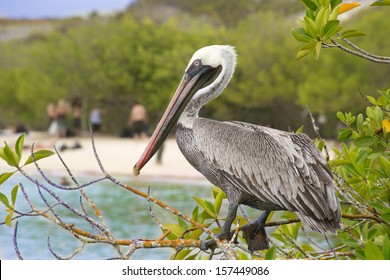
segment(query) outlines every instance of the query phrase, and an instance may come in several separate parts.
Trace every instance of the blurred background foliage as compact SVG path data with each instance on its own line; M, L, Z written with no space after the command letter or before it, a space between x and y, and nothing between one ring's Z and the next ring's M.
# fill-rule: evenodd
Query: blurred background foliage
M94 12L87 18L71 18L63 20L47 20L53 27L50 32L33 32L30 36L17 39L0 41L0 126L24 123L31 129L47 129L49 124L46 114L46 105L62 98L70 101L74 98L81 98L84 106L83 121L86 128L90 109L95 106L103 107L106 112L103 125L105 132L118 133L125 127L132 101L137 100L145 105L149 112L153 127L161 115L174 91L193 52L203 46L213 44L230 44L235 46L239 55L238 66L234 79L217 102L211 103L203 109L203 116L224 120L235 119L287 130L296 130L302 123L310 122L306 112L306 104L315 115L324 115L327 121L321 131L324 137L337 137L336 111L362 112L367 104L358 96L359 89L365 94L377 96L375 90L388 87L389 69L386 65L376 65L334 50L324 52L319 61L305 60L296 60L295 55L299 45L290 33L297 24L297 18L304 13L304 6L297 0L270 1L224 0L213 1L139 0L130 5L126 10L116 15L102 16ZM390 24L387 9L372 7L351 17L345 24L371 35L352 39L361 47L378 54L389 53L390 39L387 28ZM35 25L30 21L9 22L2 19L1 26Z

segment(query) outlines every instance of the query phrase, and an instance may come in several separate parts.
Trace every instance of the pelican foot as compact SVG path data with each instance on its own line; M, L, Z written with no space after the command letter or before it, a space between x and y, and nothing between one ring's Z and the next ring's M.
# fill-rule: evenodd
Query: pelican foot
M216 243L214 240L210 240L206 241L202 240L200 244L200 249L204 251L210 250L214 251L216 247ZM234 231L230 231L232 232L223 232L216 236L218 237L215 237L219 240L231 240L234 234ZM236 237L234 241L235 244L239 243L238 242Z
M256 222L246 225L241 228L242 234L243 232L243 237L246 241L248 245L248 250L252 253L255 251L259 250L268 249L269 245L267 239L267 235L264 227L264 223L257 221Z

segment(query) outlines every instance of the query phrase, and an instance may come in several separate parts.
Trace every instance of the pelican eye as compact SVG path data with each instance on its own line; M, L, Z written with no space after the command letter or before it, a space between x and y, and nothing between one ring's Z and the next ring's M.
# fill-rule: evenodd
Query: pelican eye
M195 59L197 60L194 60L190 67L187 69L186 73L191 77L193 77L203 70L205 65L203 65L200 59Z
M198 66L202 64L200 59L198 59L193 62L193 66L197 67Z

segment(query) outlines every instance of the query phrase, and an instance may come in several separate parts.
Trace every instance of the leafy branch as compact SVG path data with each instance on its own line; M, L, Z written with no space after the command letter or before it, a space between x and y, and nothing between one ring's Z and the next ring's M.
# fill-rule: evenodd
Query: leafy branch
M361 5L355 2L347 3L342 3L342 0L301 0L306 8L306 14L303 19L299 20L301 27L293 29L292 33L296 40L305 44L297 51L297 60L311 53L318 61L322 48L338 48L345 52L373 62L385 64L390 64L390 57L375 55L363 49L351 42L348 38L365 35L365 33L357 30L344 30L338 18L341 14L345 13ZM371 6L390 6L389 1L377 1Z

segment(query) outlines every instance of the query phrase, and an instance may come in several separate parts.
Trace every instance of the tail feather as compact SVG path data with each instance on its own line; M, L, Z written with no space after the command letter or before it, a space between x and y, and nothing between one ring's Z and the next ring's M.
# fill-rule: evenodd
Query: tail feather
M341 215L339 211L337 211L333 219L319 219L303 215L299 213L296 213L299 217L305 224L309 226L311 230L323 233L325 233L328 231L335 233L337 229L340 229L341 225L340 226L341 220Z

